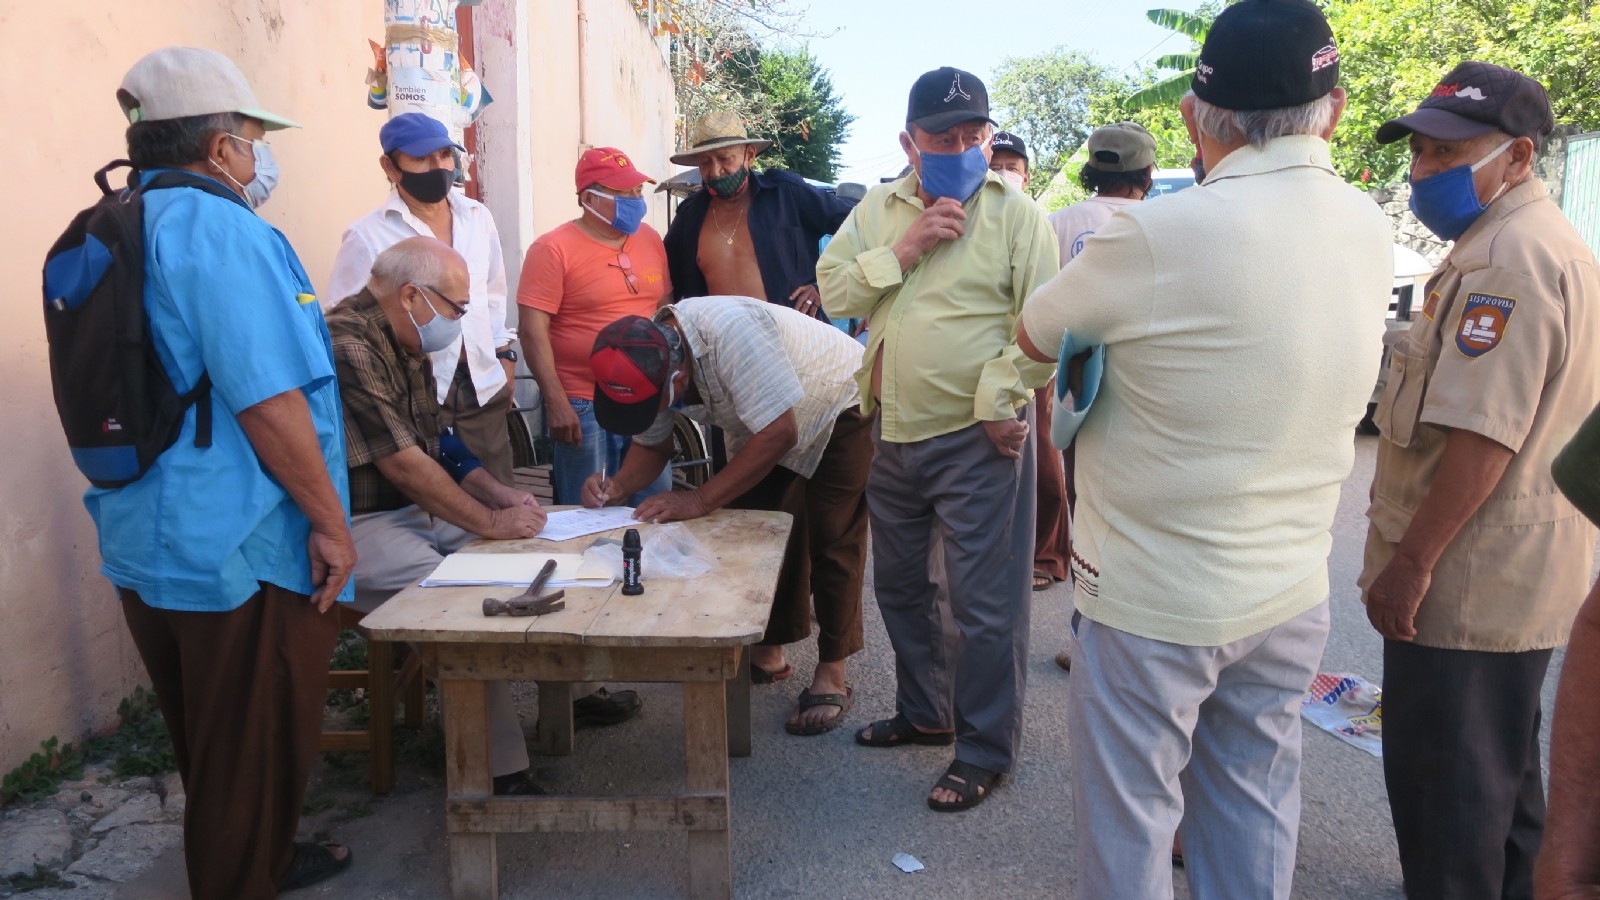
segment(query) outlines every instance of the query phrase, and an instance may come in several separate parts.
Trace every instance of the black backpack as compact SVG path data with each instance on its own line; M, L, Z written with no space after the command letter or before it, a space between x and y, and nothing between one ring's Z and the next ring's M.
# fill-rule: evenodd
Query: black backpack
M96 172L94 177L104 196L93 206L79 213L47 253L43 276L44 313L54 398L75 464L96 488L120 488L143 476L161 453L177 441L188 407L197 405L195 447L211 446L211 381L204 372L191 392L178 394L151 339L144 299L145 271L142 194L150 190L189 186L249 206L233 192L215 182L184 171L163 172L141 187L134 168L126 190L113 193L106 174L119 167L133 168L128 160L116 160Z

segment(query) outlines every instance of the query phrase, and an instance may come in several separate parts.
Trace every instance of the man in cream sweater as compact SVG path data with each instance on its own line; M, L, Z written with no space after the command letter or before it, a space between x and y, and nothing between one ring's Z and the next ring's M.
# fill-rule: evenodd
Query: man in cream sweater
M1104 344L1104 381L1077 437L1074 653L1069 699L1073 789L1078 835L1078 895L1082 899L1172 897L1169 848L1181 820L1191 894L1198 898L1288 898L1293 873L1299 814L1300 699L1317 671L1329 627L1327 559L1341 484L1353 467L1353 434L1378 370L1392 259L1388 225L1377 206L1333 172L1328 143L1344 105L1335 40L1320 10L1305 0L1246 0L1223 10L1207 36L1183 114L1210 173L1202 186L1160 200L1125 207L1089 239L1074 263L1032 295L1023 312L1019 344L1034 360L1051 361L1067 336L1070 353Z

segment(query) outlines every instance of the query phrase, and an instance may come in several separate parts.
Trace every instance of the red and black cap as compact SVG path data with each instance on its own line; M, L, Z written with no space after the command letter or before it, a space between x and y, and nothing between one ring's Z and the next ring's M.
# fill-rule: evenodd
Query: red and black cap
M628 316L611 323L599 332L591 352L590 365L595 378L594 413L600 427L613 434L631 436L643 433L653 424L660 410L660 396L670 376L670 349L665 337L651 320L640 316Z
M1224 8L1210 27L1201 50L1191 88L1198 98L1216 107L1243 111L1294 107L1309 103L1327 95L1338 85L1339 54L1331 27L1320 8L1307 0L1244 0Z
M1477 61L1467 61L1459 64L1438 83L1430 95L1414 112L1388 121L1377 129L1376 140L1384 145L1416 133L1442 141L1468 140L1496 130L1514 137L1530 137L1538 147L1555 126L1547 92L1540 82L1512 69Z

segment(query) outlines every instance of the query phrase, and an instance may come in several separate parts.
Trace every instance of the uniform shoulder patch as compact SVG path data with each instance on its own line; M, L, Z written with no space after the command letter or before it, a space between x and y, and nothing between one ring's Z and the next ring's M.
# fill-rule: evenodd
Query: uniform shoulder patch
M1506 332L1517 302L1515 298L1479 293L1470 293L1465 304L1456 337L1457 349L1469 359L1481 357L1499 345Z

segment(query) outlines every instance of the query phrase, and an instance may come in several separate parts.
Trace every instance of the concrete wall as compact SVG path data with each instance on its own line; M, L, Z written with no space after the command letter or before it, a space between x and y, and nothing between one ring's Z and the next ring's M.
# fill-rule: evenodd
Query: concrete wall
M113 95L127 67L152 48L178 43L217 49L237 61L265 106L307 126L271 136L283 180L261 214L288 235L316 285L325 285L343 228L381 202L388 188L377 167L377 131L386 117L365 107L364 75L372 60L366 39L382 37L381 0L157 0L79 0L70 4L0 0L0 33L29 35L30 69L43 77L0 81L0 108L21 116L0 147L6 169L28 175L11 183L10 214L0 221L0 313L8 325L0 332L0 496L0 730L0 773L9 770L52 734L69 741L112 722L117 702L144 675L109 584L99 573L96 533L79 499L86 485L70 462L52 403L37 277L47 247L74 214L98 196L90 176L102 163L123 155L125 122ZM578 155L576 0L487 0L476 12L481 70L495 100L482 123L485 195L500 222L513 286L523 252L536 236L575 214L571 174ZM663 177L672 137L672 89L666 64L626 0L585 0L590 16L590 71L599 87L591 96L593 140L624 146L652 176ZM656 198L652 220L664 228L665 206Z

